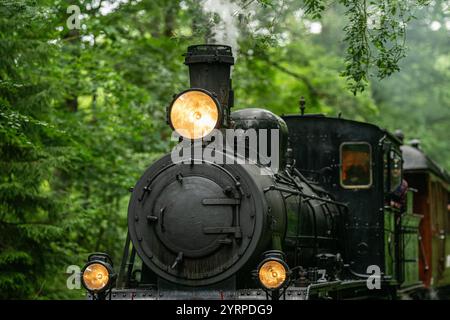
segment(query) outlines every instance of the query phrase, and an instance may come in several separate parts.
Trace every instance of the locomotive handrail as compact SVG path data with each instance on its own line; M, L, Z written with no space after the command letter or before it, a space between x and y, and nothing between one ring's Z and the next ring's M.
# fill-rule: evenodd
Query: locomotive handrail
M117 280L117 287L120 288L124 288L125 281L124 276L126 265L128 258L129 254L130 238L129 232L127 232L123 255L119 271L118 279Z
M340 206L347 208L347 204L345 203L339 202L332 200L324 198L306 194L300 191L293 190L288 188L280 187L273 185L271 185L263 189L263 191L266 192L273 190L277 190L282 192L286 192L297 195L300 195L306 198L322 201Z
M424 245L422 240L422 236L419 235L418 238L420 245L420 251L421 255L420 255L424 263L424 268L427 272L429 270L429 266L427 261L428 261L425 251Z

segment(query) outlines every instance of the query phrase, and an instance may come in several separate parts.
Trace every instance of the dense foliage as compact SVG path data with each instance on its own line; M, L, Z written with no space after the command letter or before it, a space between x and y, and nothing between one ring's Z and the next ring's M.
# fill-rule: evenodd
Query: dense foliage
M66 270L69 265L82 265L90 251L107 251L118 265L126 231L126 209L129 189L148 165L169 149L170 131L165 124L165 108L174 94L187 86L187 73L182 56L189 44L215 41L228 31L227 39L234 43L237 62L233 74L237 108L266 107L277 113L297 112L300 95L306 97L308 112L322 112L354 119L374 121L391 129L401 127L409 138L420 136L424 142L424 148L450 169L448 137L450 99L448 90L450 57L448 53L448 6L446 1L437 1L408 25L407 50L403 43L406 22L425 1L412 1L408 7L405 1L276 1L174 0L130 1L0 0L0 298L82 298L83 291L66 289ZM69 29L72 12L66 10L75 3L81 10L80 28ZM377 16L382 21L370 30L367 15ZM439 21L443 27L436 31L429 30L432 21ZM231 8L232 21L222 14L226 8ZM377 81L401 68L391 79ZM319 19L321 32L311 28ZM229 21L221 32L216 26Z

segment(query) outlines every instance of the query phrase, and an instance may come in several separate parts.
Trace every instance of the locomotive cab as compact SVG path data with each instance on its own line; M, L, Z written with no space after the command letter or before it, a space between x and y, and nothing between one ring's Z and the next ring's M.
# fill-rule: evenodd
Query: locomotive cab
M344 221L344 228L347 235L343 250L346 269L353 278L360 279L367 279L376 272L380 271L380 276L387 286L403 283L405 273L411 273L409 269L405 272L404 265L404 256L405 248L402 244L402 221L408 221L417 236L417 228L420 218L413 215L409 218L399 219L403 216L403 209L395 207L395 192L402 187L402 156L400 148L401 142L392 134L374 125L340 118L326 117L322 115L287 115L283 117L287 124L290 132L290 142L294 151L295 164L299 171L311 181L322 187L336 198L348 204L349 212ZM411 283L418 284L418 278L413 269Z

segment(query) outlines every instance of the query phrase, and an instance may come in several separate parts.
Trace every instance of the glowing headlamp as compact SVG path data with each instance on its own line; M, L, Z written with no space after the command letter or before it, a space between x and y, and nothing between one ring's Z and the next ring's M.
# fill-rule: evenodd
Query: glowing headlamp
M91 293L99 293L103 292L109 288L115 278L115 274L111 265L112 263L110 259L107 255L101 254L97 254L89 256L87 265L83 269L81 278L83 286Z
M216 98L212 94L205 90L201 89L189 89L177 95L172 102L168 110L168 121L171 127L179 134L185 138L194 140L203 138L210 134L214 129L220 126L222 118L222 114L220 105Z
M263 260L258 267L257 271L258 279L260 283L265 289L272 290L276 290L286 285L288 282L290 272L288 267L284 260L284 256L282 252L273 250L266 252Z

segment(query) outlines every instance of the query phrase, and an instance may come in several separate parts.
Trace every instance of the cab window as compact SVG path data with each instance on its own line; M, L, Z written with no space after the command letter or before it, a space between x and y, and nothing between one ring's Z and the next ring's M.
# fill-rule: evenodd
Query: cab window
M341 167L340 182L342 187L351 189L362 188L369 188L372 183L371 149L370 145L365 142L349 142L341 144Z

